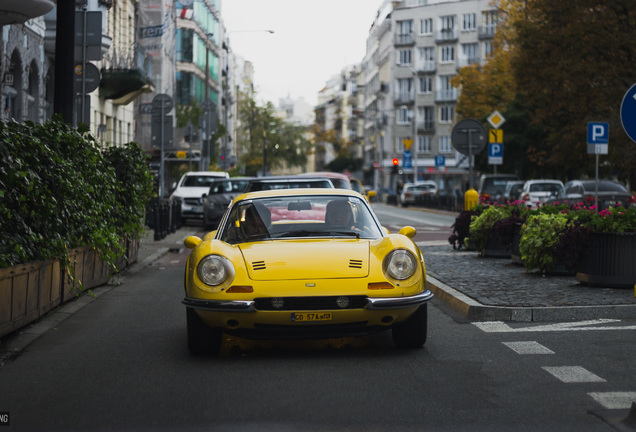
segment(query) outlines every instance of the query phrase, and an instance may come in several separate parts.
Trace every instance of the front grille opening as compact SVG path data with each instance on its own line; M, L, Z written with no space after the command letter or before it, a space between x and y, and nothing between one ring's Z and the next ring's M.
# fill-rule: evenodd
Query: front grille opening
M253 270L265 270L266 268L265 261L256 261L252 263L252 266Z
M357 260L351 259L349 262L349 267L352 268L361 269L362 267L362 260Z
M315 310L335 310L362 309L366 307L367 303L367 296L361 295L355 296L325 296L303 297L288 297L276 298L276 305L280 306L280 300L282 300L282 307L275 307L273 304L273 298L258 298L254 299L256 309L266 311L279 311L283 310L288 311ZM338 298L346 297L349 301L349 305L344 309L338 305Z

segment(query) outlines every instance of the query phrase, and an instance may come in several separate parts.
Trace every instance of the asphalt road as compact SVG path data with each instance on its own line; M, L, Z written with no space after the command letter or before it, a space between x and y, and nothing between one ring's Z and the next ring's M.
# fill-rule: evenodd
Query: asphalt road
M387 333L356 339L348 338L317 342L256 342L226 338L220 357L191 357L187 351L182 287L184 251L169 254L138 272L126 275L115 285L98 291L99 296L31 344L24 352L0 365L0 413L10 413L10 431L143 431L147 430L282 431L612 431L627 414L628 402L636 396L636 376L634 369L636 330L633 322L593 323L575 325L512 323L506 326L469 322L435 298L429 308L429 337L424 349L398 350ZM389 216L397 220L402 209L387 209ZM432 241L435 224L424 221L419 224L430 228ZM415 210L404 217L419 218Z

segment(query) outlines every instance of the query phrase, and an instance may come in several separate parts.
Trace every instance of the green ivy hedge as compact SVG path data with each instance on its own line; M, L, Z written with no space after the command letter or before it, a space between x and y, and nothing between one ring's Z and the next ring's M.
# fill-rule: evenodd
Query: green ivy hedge
M139 239L144 230L144 217L146 206L153 193L153 181L147 165L147 154L134 142L121 147L102 149L100 143L91 136L85 128L75 129L57 118L44 124L0 122L0 269L27 262L54 259L67 263L67 249L79 247L94 247L106 262L112 264L124 253L121 238Z

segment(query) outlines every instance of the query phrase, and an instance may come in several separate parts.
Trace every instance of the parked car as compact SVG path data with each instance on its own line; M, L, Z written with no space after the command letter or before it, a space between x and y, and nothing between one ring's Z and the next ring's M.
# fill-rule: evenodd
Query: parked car
M205 228L213 228L217 226L226 209L234 198L245 190L250 180L254 179L254 177L236 177L227 179L215 179L210 186L208 193L203 195L203 224Z
M188 347L192 354L218 353L224 333L246 338L327 338L368 334L391 329L394 343L401 348L418 348L424 345L427 337L427 302L434 296L425 286L426 274L423 255L413 240L416 232L411 226L391 235L380 224L371 207L363 196L352 190L334 189L294 189L265 191L238 195L227 210L218 229L203 238L192 236L185 239L185 245L192 250L185 267L185 295Z
M528 207L534 209L541 205L545 204L549 199L563 194L564 186L560 180L550 179L540 179L542 180L535 179L526 181L522 190L520 200L525 202Z
M503 195L503 200L513 202L520 200L521 192L525 183L524 181L507 181L505 189Z
M437 184L433 181L427 180L429 181L422 181L415 183L408 183L403 186L402 191L400 195L400 202L402 206L406 207L409 205L414 204L421 201L423 196L428 195L435 195L437 192Z
M251 192L265 190L269 190L305 188L334 188L332 181L326 177L314 176L289 175L287 176L278 176L260 177L250 180L244 192Z
M636 206L636 197L621 184L617 182L609 180L599 180L598 189L598 206L600 210L606 209L611 206L620 205L624 207ZM549 202L562 202L566 201L571 204L581 202L589 206L594 205L596 201L596 180L574 180L566 183L562 194L552 198Z
M330 179L332 183L335 188L346 189L352 189L352 185L348 176L342 173L330 172L323 171L325 172L314 172L298 174L300 176L321 177L325 177Z
M174 190L171 195L171 199L181 199L181 215L184 220L191 219L203 219L203 209L202 196L208 193L210 185L216 178L229 178L229 173L221 171L200 171L196 172L187 172L180 178L179 182L173 185Z
M480 201L493 202L502 202L506 185L508 181L518 181L520 180L518 176L513 174L485 174L480 177L478 189L477 191L479 195Z

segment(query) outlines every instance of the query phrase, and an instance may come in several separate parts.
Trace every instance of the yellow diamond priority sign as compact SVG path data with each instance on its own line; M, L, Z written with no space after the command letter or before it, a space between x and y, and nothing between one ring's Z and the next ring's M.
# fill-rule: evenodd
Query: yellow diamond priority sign
M499 112L495 110L487 119L488 122L496 129L497 129L501 126L502 126L505 121L505 119Z

